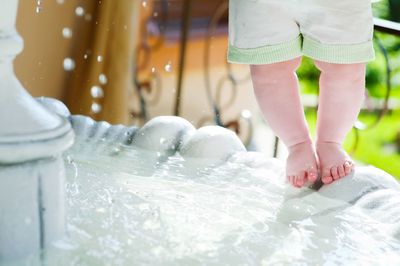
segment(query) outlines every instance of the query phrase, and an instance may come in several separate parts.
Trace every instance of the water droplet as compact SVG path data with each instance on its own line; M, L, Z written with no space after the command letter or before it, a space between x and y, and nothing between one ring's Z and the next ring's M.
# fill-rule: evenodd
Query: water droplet
M171 61L167 61L169 62L164 66L164 70L167 72L171 72L172 70L172 66Z
M41 6L36 6L36 13L40 13L43 9L43 7Z
M156 72L156 68L154 67L152 67L151 70L152 73L155 73Z
M69 58L65 58L63 62L63 64L64 70L68 71L72 71L75 67L75 61L73 59Z
M100 84L104 85L105 84L109 81L108 80L105 74L100 74L99 76L99 80Z
M143 0L142 3L142 5L145 9L147 6L147 0Z
M112 147L111 154L112 155L118 155L121 151L122 150L118 147L114 147L113 149Z
M99 55L97 57L97 61L100 62L104 61L103 60L103 56Z
M250 119L252 115L250 111L246 109L244 110L242 110L241 115L242 117L246 119Z
M72 37L72 30L70 28L66 27L64 27L62 31L62 34L64 38L68 39Z
M69 155L66 157L66 159L69 164L73 164L74 162L73 158Z
M79 6L77 8L76 6L75 13L76 15L81 17L82 16L84 15L85 11L83 7Z
M94 98L100 98L104 97L104 93L102 88L98 86L92 86L91 89L91 96Z
M100 104L93 102L95 103L92 103L91 107L91 111L96 114L101 112L102 108Z
M88 54L85 53L83 57L85 58L83 59L87 59L88 58Z

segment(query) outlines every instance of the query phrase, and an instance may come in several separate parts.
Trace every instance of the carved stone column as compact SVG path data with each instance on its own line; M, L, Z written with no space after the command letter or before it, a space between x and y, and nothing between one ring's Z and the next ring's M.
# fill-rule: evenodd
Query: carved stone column
M13 69L13 59L22 50L23 42L15 29L15 21L17 10L18 0L7 0L1 2L0 15L0 263L7 260L22 257L40 250L65 233L64 178L64 165L60 154L73 143L73 132L69 122L64 118L50 112L28 94L17 79Z

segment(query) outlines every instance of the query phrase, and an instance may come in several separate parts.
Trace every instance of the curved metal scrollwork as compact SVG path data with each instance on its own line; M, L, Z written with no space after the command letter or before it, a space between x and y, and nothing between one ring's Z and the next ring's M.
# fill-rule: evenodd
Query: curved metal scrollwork
M387 51L382 42L377 35L374 34L374 39L379 49L379 51L383 54L385 62L385 74L386 74L385 78L386 88L384 100L382 108L378 108L378 114L375 120L371 124L367 125L359 120L357 120L353 128L353 131L355 135L355 140L353 144L352 151L350 152L354 153L358 146L360 138L360 131L368 130L376 127L383 118L389 109L389 101L392 89L391 76L392 71L390 59L388 55ZM368 101L368 94L366 94L367 99Z
M148 113L147 106L148 104L153 105L159 102L162 86L162 79L160 74L155 68L151 68L149 64L151 61L151 56L153 52L159 49L163 45L168 17L168 4L167 0L161 0L161 12L156 15L152 14L145 19L144 27L140 28L140 35L139 39L141 40L136 48L136 61L135 65L136 67L133 80L138 98L139 104L134 106L139 106L139 110L130 109L130 114L133 121L137 124L143 124L150 118Z
M223 121L222 116L222 112L224 111L232 105L237 97L237 91L238 85L247 81L250 79L250 72L247 76L240 78L236 77L233 72L232 65L227 62L225 63L227 74L223 76L219 79L215 88L215 98L213 95L210 74L210 60L212 36L214 35L219 22L223 16L228 10L228 1L223 1L217 8L213 14L210 21L205 39L204 58L204 75L207 98L212 108L214 115L213 117L207 116L200 119L198 127L213 121L215 124L232 129L242 140L245 145L249 144L252 136L252 131L251 114L249 110L244 110L239 114L237 118L226 122ZM230 84L229 98L226 102L222 102L222 93L226 83Z

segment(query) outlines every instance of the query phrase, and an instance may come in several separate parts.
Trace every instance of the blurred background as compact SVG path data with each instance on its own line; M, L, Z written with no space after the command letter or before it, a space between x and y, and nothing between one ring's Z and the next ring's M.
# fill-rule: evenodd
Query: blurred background
M153 117L161 115L178 115L188 120L197 127L212 124L224 126L236 132L248 149L262 152L269 156L286 157L286 152L264 122L253 95L248 66L227 64L226 60L228 19L228 0L20 0L17 27L25 42L24 51L16 58L15 67L17 75L24 86L34 97L44 96L56 98L64 102L73 114L85 114L97 120L105 120L111 123L140 126ZM384 0L372 6L376 20L374 41L377 58L368 65L366 100L358 121L346 140L345 147L359 163L375 165L400 179L400 0ZM310 127L314 133L318 97L318 71L309 58L305 58L298 72L301 84L302 98Z

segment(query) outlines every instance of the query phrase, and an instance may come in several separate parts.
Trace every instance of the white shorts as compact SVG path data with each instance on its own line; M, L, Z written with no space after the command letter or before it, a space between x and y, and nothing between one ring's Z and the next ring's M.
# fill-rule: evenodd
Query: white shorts
M367 62L374 59L374 51L372 42L373 32L373 21L371 0L229 0L229 36L228 61L234 63L257 64L266 64L285 61L304 55L322 61L341 64Z

